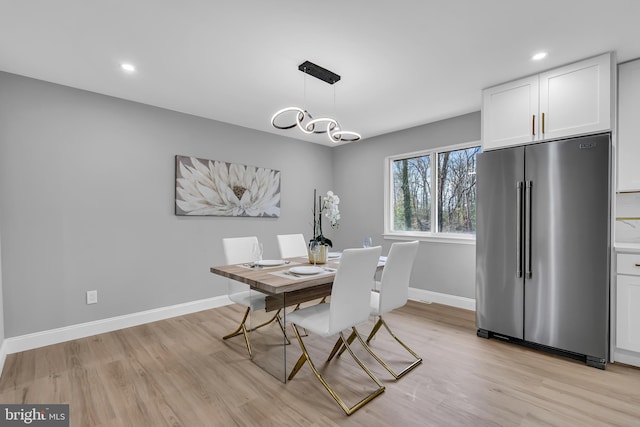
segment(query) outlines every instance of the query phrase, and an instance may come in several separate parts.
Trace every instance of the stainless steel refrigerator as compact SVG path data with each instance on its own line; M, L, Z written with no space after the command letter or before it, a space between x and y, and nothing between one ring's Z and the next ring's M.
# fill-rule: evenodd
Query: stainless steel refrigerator
M584 360L588 365L604 369L608 358L610 258L611 154L610 134L597 135L496 150L478 154L477 162L476 320L478 337L499 338Z

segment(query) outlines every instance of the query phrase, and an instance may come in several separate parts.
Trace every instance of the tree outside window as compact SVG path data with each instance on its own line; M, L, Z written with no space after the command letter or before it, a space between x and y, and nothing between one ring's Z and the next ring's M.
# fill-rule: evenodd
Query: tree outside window
M394 229L405 231L430 231L431 225L431 160L429 155L398 160L393 162L393 181Z
M480 151L480 147L471 147L471 148L438 153L438 231L448 233L468 233L475 234L476 216L476 156Z
M390 197L392 221L389 221L391 231L410 232L475 234L476 218L476 155L482 151L478 145L472 147L450 150L436 150L406 157L397 157L391 160L391 192Z

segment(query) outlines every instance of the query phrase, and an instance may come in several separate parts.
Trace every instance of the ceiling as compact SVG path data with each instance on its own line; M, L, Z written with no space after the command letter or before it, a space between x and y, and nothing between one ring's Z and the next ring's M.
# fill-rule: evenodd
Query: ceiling
M367 138L479 110L480 89L608 51L616 51L618 63L640 57L640 0L538 0L532 3L519 0L396 0L392 1L348 0L309 1L275 0L216 1L212 0L0 0L0 70L276 134L332 146L326 135L305 135L297 129L277 130L269 122L274 112L286 106L306 107L315 117L330 116L339 119L343 129L361 133L365 144ZM333 86L298 71L298 65L308 60L341 75L341 80ZM120 69L121 62L131 62L138 70L129 75ZM542 49L550 54L542 61L532 61L529 57Z

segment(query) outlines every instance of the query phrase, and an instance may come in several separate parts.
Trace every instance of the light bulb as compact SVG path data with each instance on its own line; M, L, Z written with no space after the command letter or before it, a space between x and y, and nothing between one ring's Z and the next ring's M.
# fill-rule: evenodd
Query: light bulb
M136 67L133 65L129 63L122 63L121 65L121 69L127 72L132 73L136 71Z

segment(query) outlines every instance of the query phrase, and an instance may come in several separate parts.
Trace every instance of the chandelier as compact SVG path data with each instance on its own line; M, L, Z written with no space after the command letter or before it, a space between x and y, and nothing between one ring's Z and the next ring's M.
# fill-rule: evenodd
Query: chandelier
M361 135L355 132L343 130L337 120L329 117L314 118L307 110L297 107L287 107L278 111L272 116L271 121L272 126L281 130L287 130L296 127L305 134L321 134L326 133L332 143L357 141L361 139ZM340 80L340 76L326 69L308 61L299 65L298 69L306 74L313 76L332 85ZM283 121L288 118L287 124L279 124L278 121ZM334 108L335 106L335 86L334 88Z

